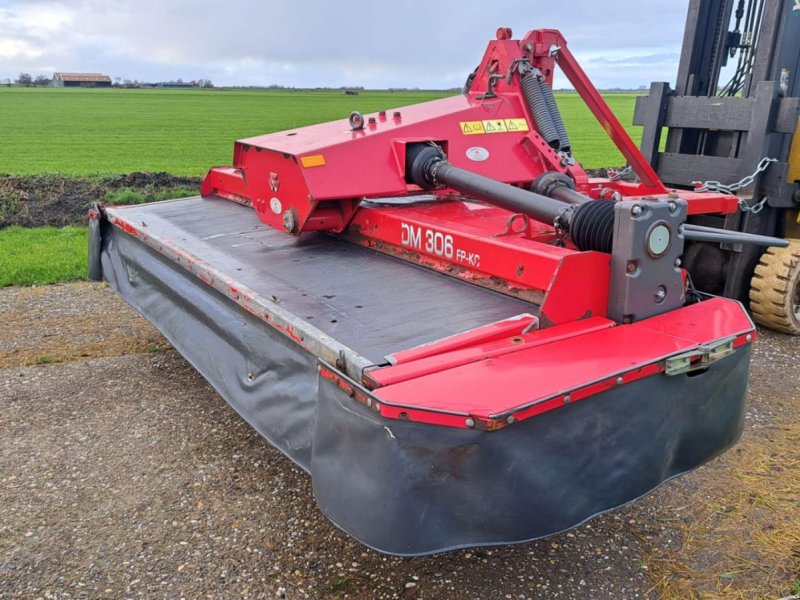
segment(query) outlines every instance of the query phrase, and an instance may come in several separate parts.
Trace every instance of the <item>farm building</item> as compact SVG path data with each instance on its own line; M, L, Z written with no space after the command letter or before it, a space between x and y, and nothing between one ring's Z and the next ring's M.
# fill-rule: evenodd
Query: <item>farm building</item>
M53 86L58 87L111 87L112 82L109 76L98 73L73 73L55 72L53 79Z

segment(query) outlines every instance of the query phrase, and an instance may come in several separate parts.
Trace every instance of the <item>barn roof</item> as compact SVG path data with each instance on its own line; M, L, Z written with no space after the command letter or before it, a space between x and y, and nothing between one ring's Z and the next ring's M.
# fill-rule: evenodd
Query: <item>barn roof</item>
M54 75L54 79L63 81L82 82L111 82L111 78L109 76L98 73L76 73L56 72Z

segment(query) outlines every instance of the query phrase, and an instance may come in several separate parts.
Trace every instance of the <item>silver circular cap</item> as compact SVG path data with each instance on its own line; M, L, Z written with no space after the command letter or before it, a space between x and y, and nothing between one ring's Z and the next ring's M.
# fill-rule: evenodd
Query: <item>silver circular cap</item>
M647 240L648 250L650 254L657 257L665 253L670 246L671 238L671 231L665 224L657 224L650 232Z

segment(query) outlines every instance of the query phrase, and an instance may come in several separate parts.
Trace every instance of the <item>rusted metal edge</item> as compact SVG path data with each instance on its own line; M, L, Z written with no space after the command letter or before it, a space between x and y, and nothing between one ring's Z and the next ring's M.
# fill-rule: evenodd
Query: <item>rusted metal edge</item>
M320 376L332 382L350 398L362 404L383 418L394 420L403 420L459 428L468 428L465 424L470 414L466 412L451 411L429 407L412 406L386 400L378 397L371 391L335 367L321 359L318 365Z
M230 299L255 316L284 335L319 359L335 366L354 380L361 381L365 369L376 366L372 362L347 346L283 308L275 301L265 297L220 271L201 259L187 252L168 240L148 233L136 224L125 219L120 210L112 208L104 208L102 213L110 223L125 233L134 237Z

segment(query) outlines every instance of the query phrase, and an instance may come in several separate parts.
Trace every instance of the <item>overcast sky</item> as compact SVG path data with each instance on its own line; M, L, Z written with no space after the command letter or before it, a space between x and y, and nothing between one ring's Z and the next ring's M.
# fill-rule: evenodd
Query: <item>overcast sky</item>
M347 86L445 88L460 86L481 57L486 44L499 26L510 26L517 38L532 28L558 28L563 32L575 54L598 88L634 88L655 81L674 82L688 0L617 0L611 3L594 0L496 0L479 2L466 0L376 0L372 2L349 0L0 0L0 80L17 77L20 72L51 76L54 71L101 72L116 78L146 81L210 79L217 85Z

